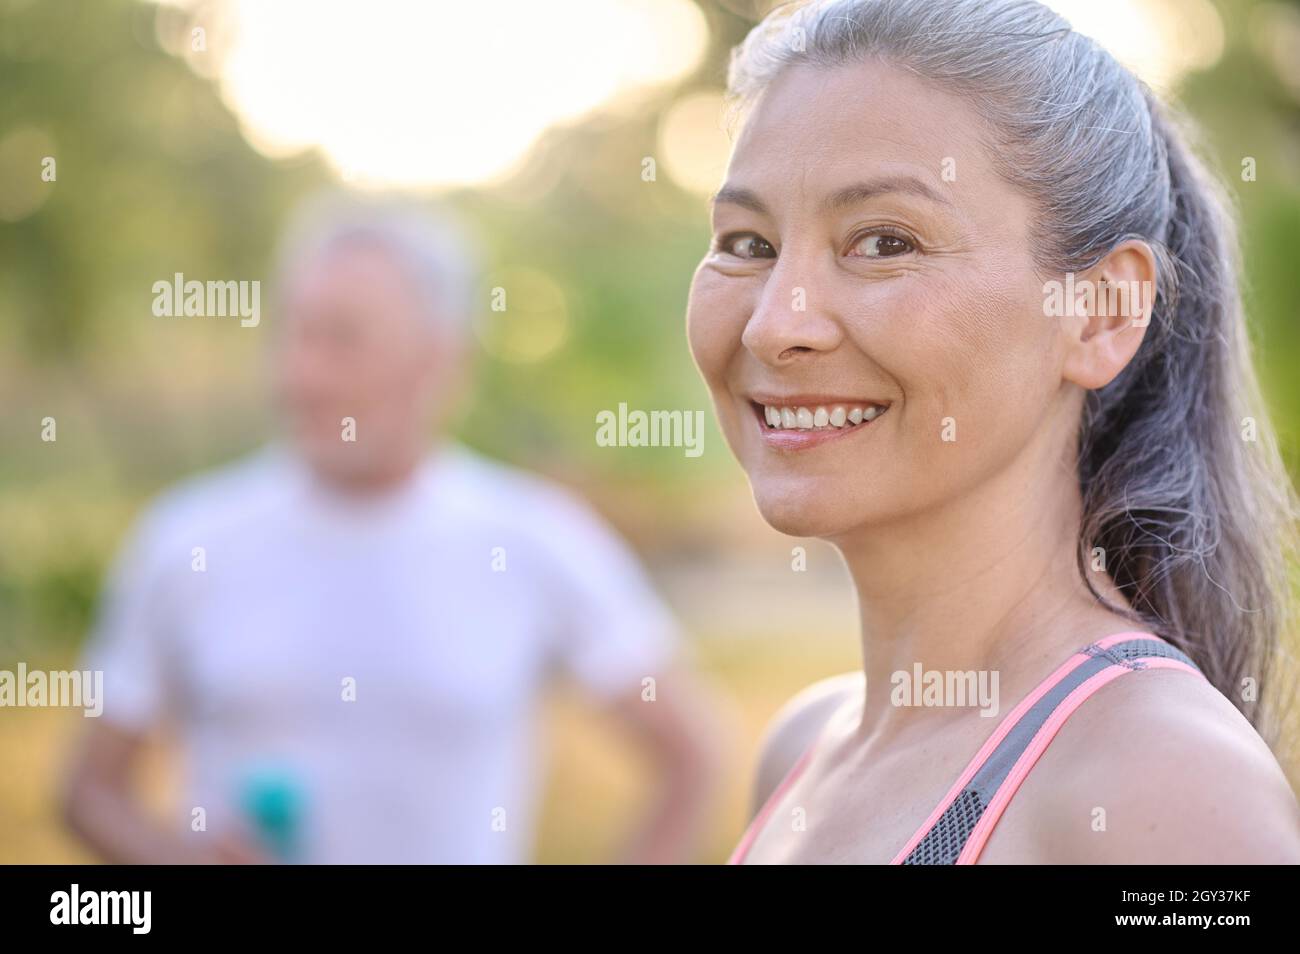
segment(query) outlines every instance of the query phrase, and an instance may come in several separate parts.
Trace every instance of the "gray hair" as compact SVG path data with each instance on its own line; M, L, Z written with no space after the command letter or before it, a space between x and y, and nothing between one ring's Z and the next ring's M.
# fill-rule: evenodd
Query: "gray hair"
M478 278L478 250L463 226L447 210L427 211L417 205L394 199L369 199L343 194L328 194L307 202L295 215L281 243L276 274L281 284L294 266L346 247L376 247L389 257L412 283L422 302L421 312L438 327L462 334L473 317Z
M1262 697L1266 677L1279 659L1293 609L1286 563L1296 552L1297 502L1259 394L1237 282L1238 258L1234 220L1223 193L1189 146L1190 124L1172 115L1147 86L1054 11L1032 0L820 0L777 8L734 50L728 82L734 104L746 107L784 70L797 64L826 69L874 58L912 72L965 98L991 131L989 154L1000 175L1035 200L1036 263L1051 275L1087 269L1125 238L1140 238L1157 254L1158 278L1154 314L1139 352L1113 383L1087 394L1078 436L1078 475L1084 506L1078 553L1079 570L1092 595L1105 604L1086 571L1094 548L1102 548L1107 570L1134 610L1111 607L1180 646L1268 739L1279 729ZM1239 431L1251 418L1259 439L1249 443ZM1242 690L1248 677L1261 689L1258 703Z

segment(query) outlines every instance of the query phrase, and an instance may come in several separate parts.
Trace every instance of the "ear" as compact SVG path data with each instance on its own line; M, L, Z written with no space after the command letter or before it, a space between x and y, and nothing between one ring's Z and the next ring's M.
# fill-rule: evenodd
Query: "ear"
M1089 390L1101 388L1115 378L1136 354L1150 322L1154 303L1157 273L1156 256L1147 243L1139 240L1124 240L1089 270L1066 279L1068 311L1060 324L1066 339L1066 353L1062 373L1064 379Z

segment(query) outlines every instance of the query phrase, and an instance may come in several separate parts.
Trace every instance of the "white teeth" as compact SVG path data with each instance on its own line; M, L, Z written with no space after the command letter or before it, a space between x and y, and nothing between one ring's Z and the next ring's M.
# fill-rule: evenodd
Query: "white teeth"
M878 405L869 404L855 407L842 405L820 406L813 409L804 406L788 407L763 406L764 418L770 428L791 430L795 429L806 430L816 428L824 429L828 427L841 428L871 421L883 414L886 408Z

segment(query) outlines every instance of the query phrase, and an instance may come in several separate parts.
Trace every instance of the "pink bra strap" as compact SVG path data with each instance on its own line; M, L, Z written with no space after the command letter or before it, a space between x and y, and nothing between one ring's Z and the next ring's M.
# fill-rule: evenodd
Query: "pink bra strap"
M1013 795L1066 720L1086 699L1110 681L1130 672L1159 668L1173 668L1202 675L1187 656L1162 639L1149 633L1127 632L1107 637L1078 651L1015 707L974 757L939 805L893 860L894 864L974 864Z
M741 840L726 863L732 865L741 864L759 833L764 829L769 817L787 791L804 769L816 744L816 739L806 749L762 806L747 828Z
M1167 667L1202 675L1190 658L1154 634L1133 631L1114 634L1082 648L1063 663L1009 713L968 764L944 798L893 859L890 864L974 864L1010 800L1065 721L1091 695L1112 680L1129 672ZM782 798L804 770L821 737L820 733L802 754L754 817L727 863L740 865Z

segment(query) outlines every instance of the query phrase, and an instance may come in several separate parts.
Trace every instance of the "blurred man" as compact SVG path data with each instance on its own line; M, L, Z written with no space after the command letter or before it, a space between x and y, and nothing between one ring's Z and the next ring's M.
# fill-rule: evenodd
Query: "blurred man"
M557 665L569 674L640 740L659 791L620 861L679 861L693 858L720 763L712 704L684 666L677 629L629 551L608 527L569 494L536 478L488 461L445 439L427 449L427 434L444 429L466 378L466 330L475 279L460 236L444 224L391 208L355 206L319 213L290 241L280 272L282 307L272 367L289 440L166 495L141 521L116 569L85 665L105 672L105 708L75 757L64 808L71 826L105 858L124 862L250 861L499 863L529 861L539 781L537 707L546 676ZM177 730L186 766L187 792L170 826L159 825L142 808L131 778L148 733L164 724Z

